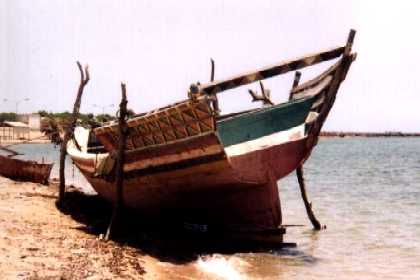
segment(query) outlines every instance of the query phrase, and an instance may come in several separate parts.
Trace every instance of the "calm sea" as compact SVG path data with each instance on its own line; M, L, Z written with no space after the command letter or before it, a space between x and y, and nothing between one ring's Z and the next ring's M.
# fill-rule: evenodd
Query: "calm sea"
M304 166L308 192L315 212L321 223L327 225L327 229L320 232L312 232L300 195L296 178L293 173L278 183L279 187L283 211L284 224L304 224L305 227L289 228L285 240L291 242L297 242L297 248L259 253L220 254L204 255L197 260L186 264L161 263L162 274L170 279L364 279L420 279L420 138L347 138L343 139L322 139L310 159ZM54 150L52 145L25 145L18 148L33 158L58 161L58 149ZM86 183L76 171L74 177L70 163L67 177L83 187ZM58 175L57 166L53 171L53 177Z

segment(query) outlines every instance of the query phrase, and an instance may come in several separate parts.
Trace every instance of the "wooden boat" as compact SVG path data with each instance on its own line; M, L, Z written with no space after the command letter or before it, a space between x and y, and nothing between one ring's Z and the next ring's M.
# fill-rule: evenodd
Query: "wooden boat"
M39 163L35 161L28 161L17 159L10 158L2 155L0 155L0 175L14 180L22 181L26 181L43 184L47 184L53 164L49 164Z
M304 57L280 63L255 71L202 85L198 84L190 86L189 99L138 116L128 120L127 148L125 154L123 200L126 206L139 210L146 217L168 217L204 231L213 228L236 231L261 229L266 230L278 229L282 222L282 218L277 181L294 170L307 159L316 143L322 126L335 100L338 89L356 55L350 52L354 34L352 30L346 45ZM254 110L222 116L218 116L217 94L223 91L248 84L335 58L334 64L315 78L293 88L288 102ZM76 132L75 141L69 143L68 152L76 165L99 194L109 201L114 201L116 194L113 169L118 141L118 124L111 124L93 130L94 135L80 128ZM103 144L102 153L90 152L95 137Z

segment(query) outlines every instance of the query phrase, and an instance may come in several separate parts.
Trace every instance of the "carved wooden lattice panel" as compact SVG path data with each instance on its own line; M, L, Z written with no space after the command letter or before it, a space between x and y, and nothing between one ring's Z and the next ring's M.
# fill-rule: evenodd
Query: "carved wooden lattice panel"
M129 128L127 140L127 150L135 149L169 143L215 131L215 125L214 114L208 99L205 96L196 100L189 100L155 110L129 120L127 123ZM108 151L116 149L118 141L118 130L117 124L96 128L94 132L98 138L103 144Z

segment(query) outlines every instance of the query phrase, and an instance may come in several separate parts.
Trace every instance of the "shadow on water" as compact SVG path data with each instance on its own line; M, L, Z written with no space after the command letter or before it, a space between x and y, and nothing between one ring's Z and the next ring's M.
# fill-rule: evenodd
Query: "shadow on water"
M142 253L150 255L164 262L170 262L174 264L186 264L197 260L203 255L216 254L259 253L263 253L288 259L294 259L295 262L308 264L315 263L317 259L296 248L294 244L286 244L286 246L273 246L269 247L258 244L233 242L222 235L214 235L208 236L187 231L177 225L167 221L150 221L136 213L126 209L121 212L116 227L118 230L115 234L113 240L120 245L129 246L140 250ZM112 206L97 195L86 195L76 190L72 190L66 193L65 201L59 209L62 213L69 215L75 220L82 224L77 229L93 235L98 236L105 233L112 213Z

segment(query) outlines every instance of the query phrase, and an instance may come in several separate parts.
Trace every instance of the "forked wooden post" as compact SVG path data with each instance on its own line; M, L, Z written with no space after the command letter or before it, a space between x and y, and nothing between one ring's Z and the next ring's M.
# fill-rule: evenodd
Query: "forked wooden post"
M297 167L296 172L300 189L302 199L303 199L305 207L308 217L312 224L315 230L320 230L326 226L322 227L320 223L316 217L313 211L311 202L309 202L308 197L306 191L304 176L303 171L303 166L302 164ZM301 72L297 71L296 70L291 92L290 90L289 100L291 100L292 99L293 91L298 85L300 81L301 76Z
M127 133L127 122L126 124L127 108L126 85L121 82L122 98L120 105L119 116L119 138L117 155L116 168L116 199L114 204L114 208L110 223L105 236L105 240L109 240L112 235L117 217L123 206L123 190L124 170L123 170L125 159L125 152Z
M67 144L69 140L73 137L74 130L77 120L81 104L82 95L84 90L84 88L89 81L90 77L87 64L84 71L79 61L77 61L77 65L80 72L80 82L76 98L74 105L73 110L68 126L66 127L62 143L60 149L60 157L59 180L59 190L58 205L62 205L65 193L65 161L67 153Z

